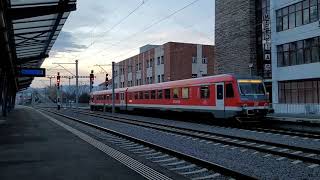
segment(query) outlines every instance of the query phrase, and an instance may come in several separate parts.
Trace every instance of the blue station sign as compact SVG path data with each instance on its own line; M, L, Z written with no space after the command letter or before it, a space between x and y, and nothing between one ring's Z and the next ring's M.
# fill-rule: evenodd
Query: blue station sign
M46 69L44 68L20 68L19 71L19 76L22 77L46 77Z

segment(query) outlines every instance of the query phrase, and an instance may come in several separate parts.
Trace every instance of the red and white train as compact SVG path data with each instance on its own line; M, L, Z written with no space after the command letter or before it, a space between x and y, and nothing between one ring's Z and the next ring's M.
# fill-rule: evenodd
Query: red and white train
M243 78L232 75L224 74L226 75L221 75L182 80L146 85L125 88L115 89L115 105L116 109L121 110L134 111L132 110L150 109L170 111L203 112L210 112L216 118L221 118L226 119L231 118L235 118L239 120L263 118L270 112L268 98L263 81L258 78ZM111 108L112 104L112 90L96 91L92 93L90 103L91 110L95 110L105 108Z

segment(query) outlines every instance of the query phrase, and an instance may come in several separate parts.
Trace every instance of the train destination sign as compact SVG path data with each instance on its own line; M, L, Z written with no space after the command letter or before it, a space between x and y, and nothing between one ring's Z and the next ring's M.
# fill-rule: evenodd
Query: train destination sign
M44 68L21 68L18 70L19 72L20 77L46 77L46 69Z

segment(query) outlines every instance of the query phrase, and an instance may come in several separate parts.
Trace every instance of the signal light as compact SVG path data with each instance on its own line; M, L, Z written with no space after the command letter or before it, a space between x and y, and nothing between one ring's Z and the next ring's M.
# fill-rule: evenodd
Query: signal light
M108 78L108 74L106 74L106 80L105 78L106 87L108 87L109 79Z
M59 89L60 83L60 73L58 71L57 76L57 86Z

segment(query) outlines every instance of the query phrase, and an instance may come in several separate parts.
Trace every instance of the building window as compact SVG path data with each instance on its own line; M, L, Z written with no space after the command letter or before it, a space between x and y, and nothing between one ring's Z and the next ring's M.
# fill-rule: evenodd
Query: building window
M276 11L276 17L277 31L283 31L285 30L294 28L303 25L315 22L319 20L320 4L320 0L304 0L304 1L285 7Z
M193 64L197 64L197 57L192 57L192 62Z
M320 79L313 79L309 80L291 81L287 81L279 82L279 103L288 104L306 104L304 103L313 104L319 104L320 102Z
M188 99L189 97L189 88L185 87L187 88L182 88L182 98L184 99Z
M293 42L277 46L277 55L278 65L279 67L296 65L303 64L318 62L320 61L320 42L319 37L316 37L308 39L294 42Z
M192 74L192 78L197 78L197 74Z
M147 60L146 63L146 68L149 68L149 60Z
M151 67L153 67L153 63L154 63L153 59L150 59L150 63L149 67L153 68Z
M170 89L165 89L165 99L170 99L171 97L170 93Z
M161 76L161 82L165 82L165 78L163 73Z
M164 56L161 56L161 64L164 64Z
M205 56L205 58L202 58L202 64L208 64L208 60Z
M201 85L200 90L201 99L209 99L210 97L210 93L209 86L202 86Z
M158 83L162 82L161 81L161 77L162 76L158 75Z
M157 57L157 65L160 65L160 57Z
M142 67L142 63L139 63L139 69L140 71Z

